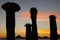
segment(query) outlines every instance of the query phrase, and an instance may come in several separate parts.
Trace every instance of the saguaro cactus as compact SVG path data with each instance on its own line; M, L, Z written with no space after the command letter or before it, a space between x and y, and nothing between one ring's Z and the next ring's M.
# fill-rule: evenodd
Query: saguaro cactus
M8 2L4 4L3 3L2 7L6 12L6 26L7 36L7 40L15 40L15 12L20 10L20 8L18 4L11 2L12 3Z

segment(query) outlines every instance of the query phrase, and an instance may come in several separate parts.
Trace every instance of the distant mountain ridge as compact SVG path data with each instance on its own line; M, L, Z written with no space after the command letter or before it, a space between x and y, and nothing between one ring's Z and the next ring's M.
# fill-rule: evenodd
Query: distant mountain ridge
M24 39L26 38L19 35L14 38L16 39ZM38 36L39 39L48 39L50 38L46 36L42 37ZM58 36L58 39L60 39L60 34L56 36ZM7 39L5 38L0 38L1 39Z

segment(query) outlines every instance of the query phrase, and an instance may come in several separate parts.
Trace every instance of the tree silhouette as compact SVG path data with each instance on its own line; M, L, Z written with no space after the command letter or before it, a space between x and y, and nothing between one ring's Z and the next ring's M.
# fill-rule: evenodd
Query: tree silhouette
M18 4L11 2L12 3L8 2L4 4L3 3L2 7L6 12L6 26L7 36L7 40L15 40L15 12L20 10L20 8Z

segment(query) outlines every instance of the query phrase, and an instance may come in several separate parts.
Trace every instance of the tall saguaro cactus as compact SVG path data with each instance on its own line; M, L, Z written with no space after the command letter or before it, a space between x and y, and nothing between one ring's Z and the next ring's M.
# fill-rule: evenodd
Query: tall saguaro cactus
M18 4L11 2L12 3L8 2L4 4L3 3L2 7L6 12L6 26L7 36L7 40L15 40L15 12L20 10L20 8Z

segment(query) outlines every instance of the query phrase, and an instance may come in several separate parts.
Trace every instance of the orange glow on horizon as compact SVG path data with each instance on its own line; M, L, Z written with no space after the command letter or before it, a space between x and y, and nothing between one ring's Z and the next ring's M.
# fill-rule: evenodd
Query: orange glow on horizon
M50 37L50 30L38 30L38 36L44 37L45 36ZM20 30L20 34L23 38L24 36L25 38L26 30ZM57 34L60 34L60 30L56 31L59 33ZM19 34L19 33L18 32L18 34Z
M38 36L43 37L45 36L50 37L50 30L38 30ZM26 36L25 33L26 35L26 30L22 30L15 32L15 36L20 35L20 36L25 37ZM6 34L2 33L1 35L0 33L0 38L2 38L6 37ZM58 30L58 34L60 34L60 30Z
M49 22L49 16L53 13L51 12L42 12L38 11L37 18L37 22ZM20 20L29 19L30 18L30 14L29 11L25 11L23 12L22 12L18 18L18 20ZM50 37L50 30L40 30L39 28L38 32L38 36L42 36L40 37L46 36ZM20 35L23 37L25 37L26 31L27 30L23 29L19 31L17 30L16 29L15 36ZM56 19L59 24L60 22L60 13L58 12L54 12L54 14L52 15L56 15L57 18ZM6 37L6 32L2 32L4 33L0 33L0 38ZM60 34L60 30L58 30L58 34Z

